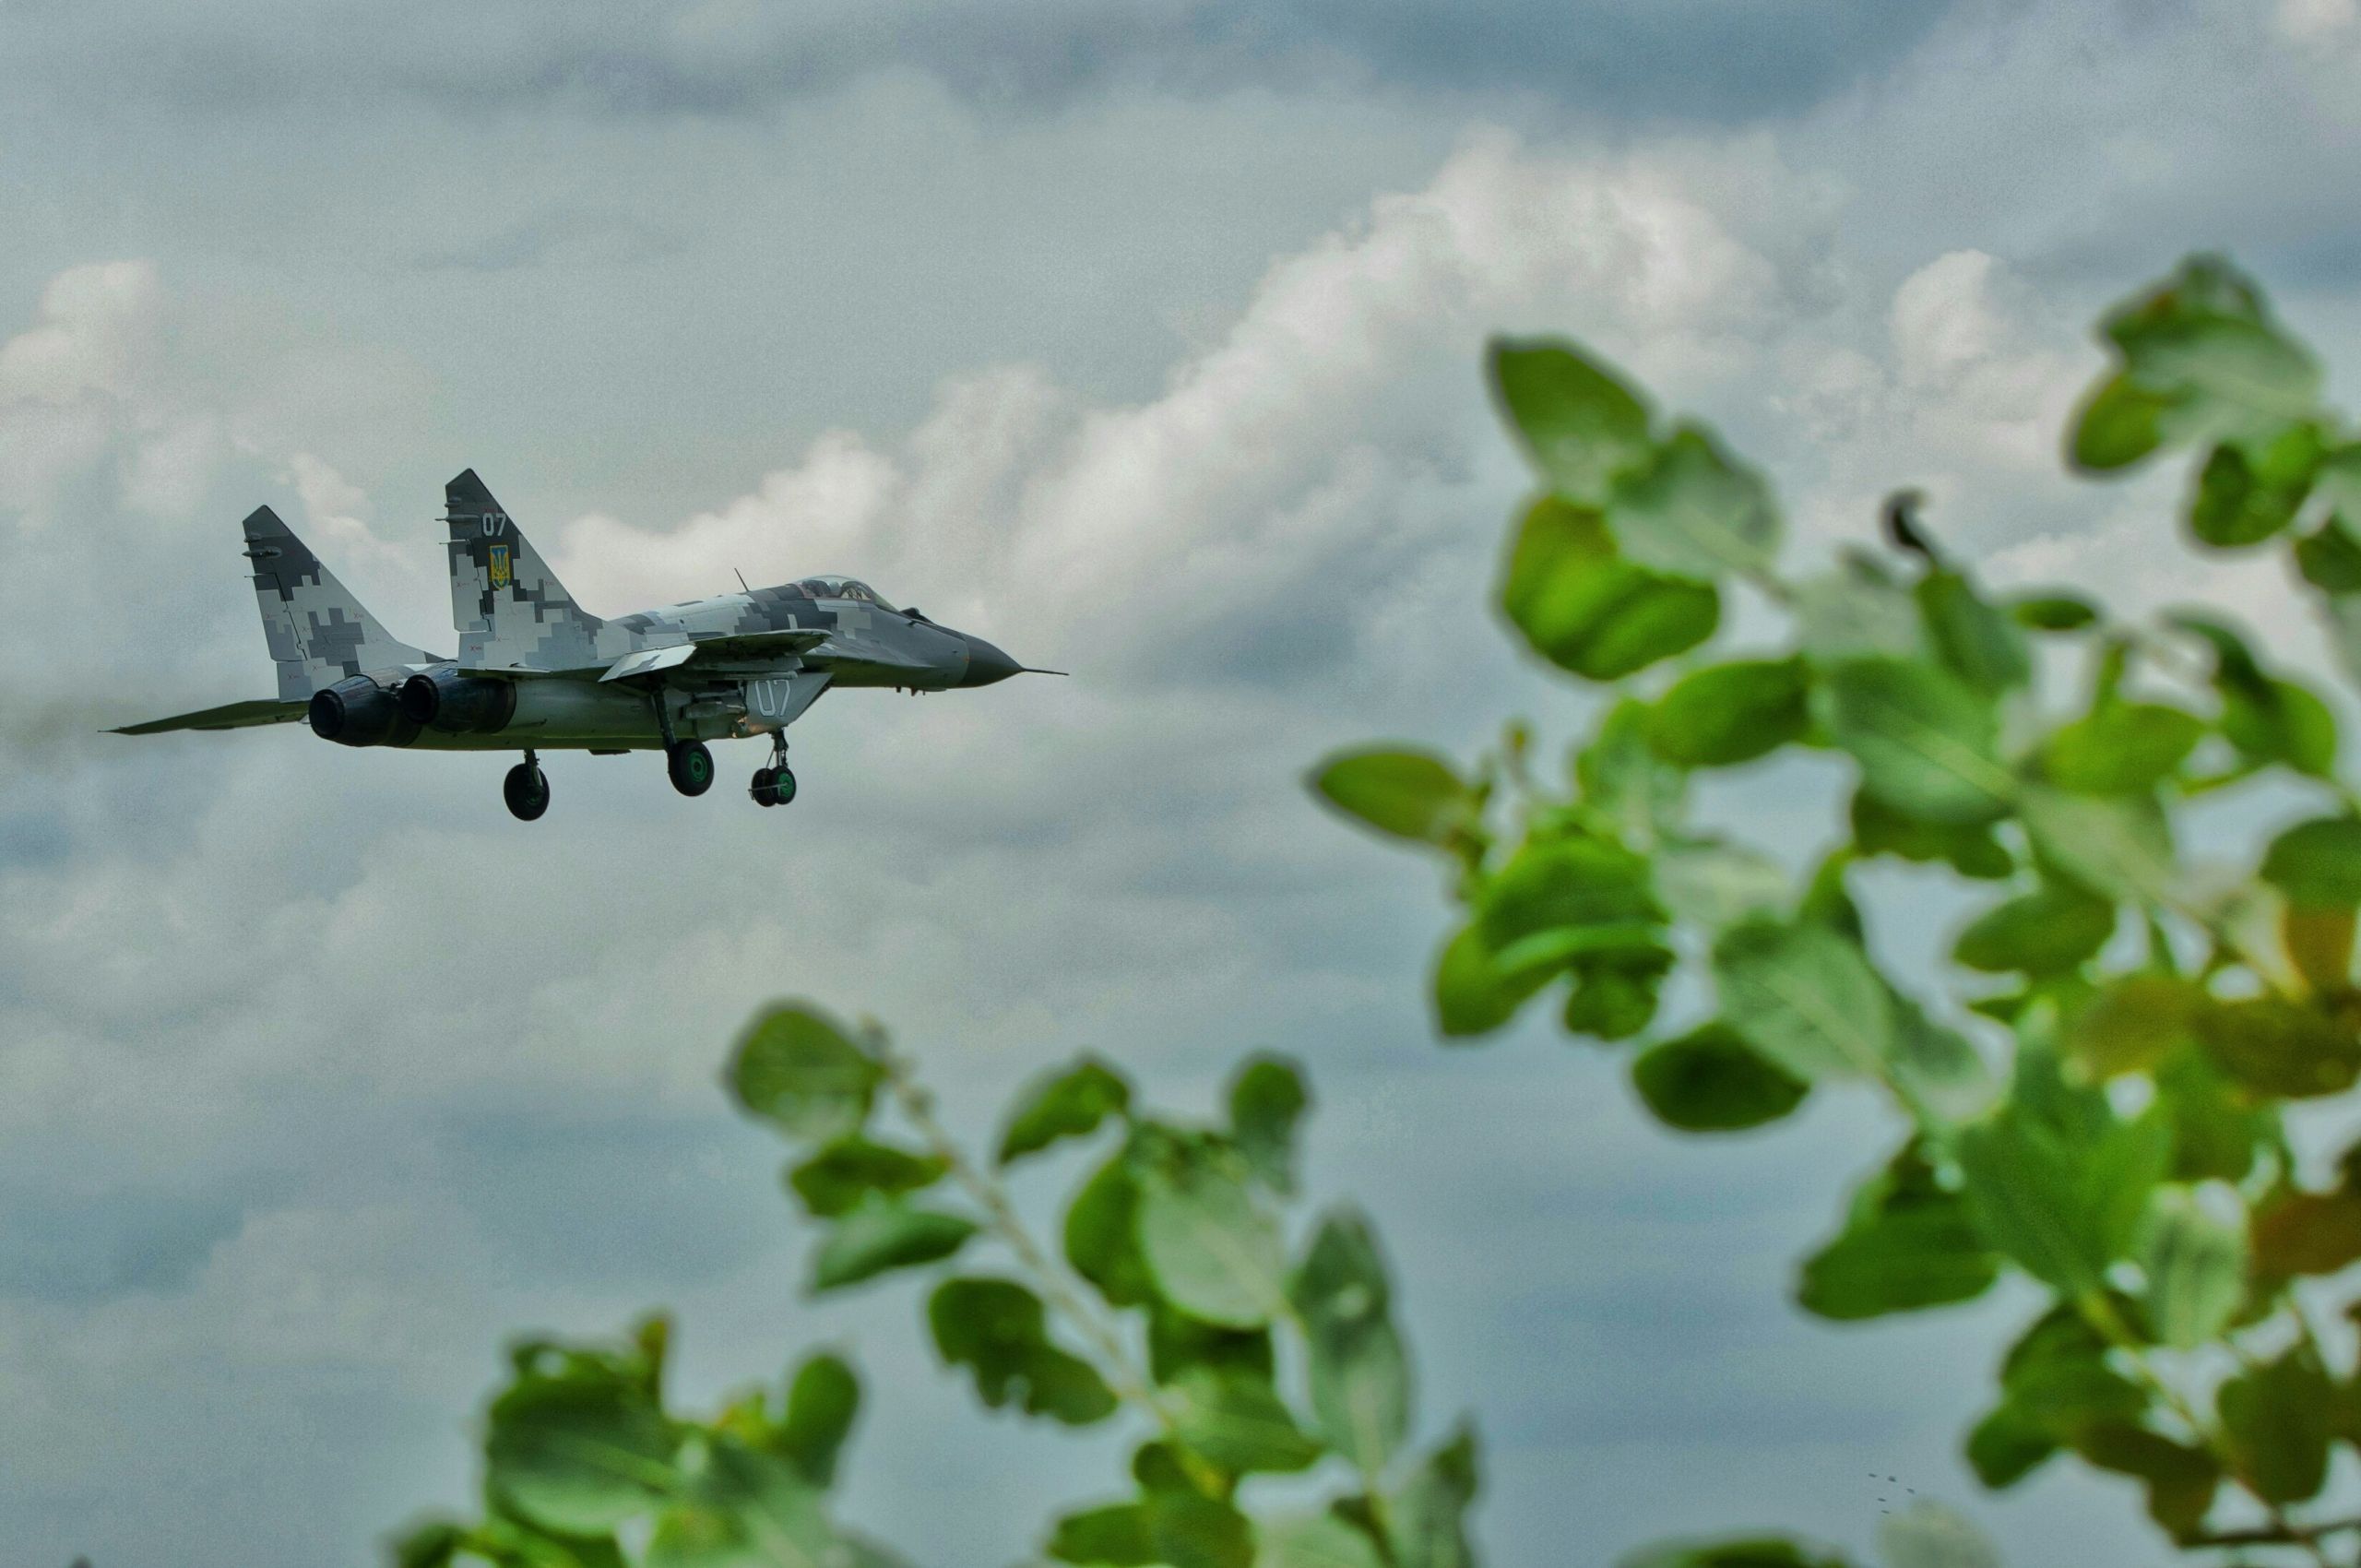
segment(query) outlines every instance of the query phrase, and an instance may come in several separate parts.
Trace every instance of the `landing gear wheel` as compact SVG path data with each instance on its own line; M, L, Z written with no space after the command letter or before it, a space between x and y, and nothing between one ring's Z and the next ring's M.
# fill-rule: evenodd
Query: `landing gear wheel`
M715 777L714 765L710 752L702 742L689 741L675 743L668 752L668 771L673 786L682 795L693 797L701 795L710 788Z
M551 796L549 785L543 773L533 763L520 763L510 769L504 778L503 789L504 801L511 814L520 820L529 822L539 819L546 811Z
M755 770L751 780L750 796L760 807L770 808L779 803L776 785L778 770L771 767L763 767Z
M783 766L777 769L772 790L775 803L783 806L789 804L795 797L797 790L797 781L789 769Z

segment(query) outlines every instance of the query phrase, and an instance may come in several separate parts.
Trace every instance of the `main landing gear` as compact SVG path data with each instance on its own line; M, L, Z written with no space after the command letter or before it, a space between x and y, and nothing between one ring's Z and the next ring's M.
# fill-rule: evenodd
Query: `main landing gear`
M787 747L782 735L774 733L773 765L754 770L749 792L757 804L765 808L788 804L795 798L798 783L787 765L786 753Z
M710 752L703 742L693 740L674 742L668 747L668 772L674 788L684 796L695 797L706 793L715 779L715 766Z
M529 822L539 819L546 811L552 796L546 778L538 766L535 753L528 749L524 761L510 769L504 781L504 795L508 810L519 820Z

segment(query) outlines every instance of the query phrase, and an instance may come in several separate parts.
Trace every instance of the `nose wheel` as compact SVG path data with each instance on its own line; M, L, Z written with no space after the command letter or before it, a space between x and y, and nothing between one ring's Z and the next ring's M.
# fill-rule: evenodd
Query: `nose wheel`
M787 747L782 734L773 733L774 745L772 765L755 770L751 780L750 795L758 805L765 808L789 804L795 797L798 783L787 764Z
M526 760L511 768L504 778L503 789L504 801L511 814L521 821L531 822L539 819L546 811L551 796L549 784L532 754L528 752Z

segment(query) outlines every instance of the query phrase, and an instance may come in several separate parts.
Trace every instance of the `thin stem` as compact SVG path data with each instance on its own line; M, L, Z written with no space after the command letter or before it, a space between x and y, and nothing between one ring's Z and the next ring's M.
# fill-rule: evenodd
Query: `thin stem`
M2126 1358L2141 1380L2187 1426L2195 1438L2216 1456L2225 1469L2262 1505L2270 1523L2272 1543L2301 1546L2320 1568L2335 1568L2317 1538L2326 1526L2305 1526L2291 1519L2282 1505L2265 1497L2246 1479L2212 1428L2199 1418L2191 1404L2159 1372L2142 1344L2102 1290L2091 1290L2079 1297L2076 1303L2083 1317Z
M1033 1277L1045 1301L1069 1319L1106 1360L1113 1374L1109 1381L1118 1395L1154 1415L1160 1424L1170 1427L1170 1418L1115 1329L1091 1307L1065 1273L1026 1229L1001 1184L979 1170L932 1113L932 1096L915 1078L911 1061L895 1050L878 1031L869 1040L899 1108L953 1178L983 1210L986 1229L1006 1244Z

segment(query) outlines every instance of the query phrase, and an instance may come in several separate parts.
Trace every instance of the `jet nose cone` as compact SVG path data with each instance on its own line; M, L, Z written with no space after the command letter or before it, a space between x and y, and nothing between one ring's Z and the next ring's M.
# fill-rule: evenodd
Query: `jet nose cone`
M1022 666L994 645L972 635L960 634L968 649L967 667L958 683L962 687L983 686L1002 681L1020 671Z

